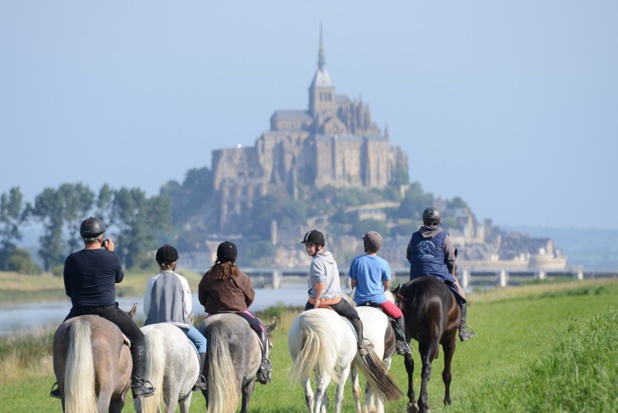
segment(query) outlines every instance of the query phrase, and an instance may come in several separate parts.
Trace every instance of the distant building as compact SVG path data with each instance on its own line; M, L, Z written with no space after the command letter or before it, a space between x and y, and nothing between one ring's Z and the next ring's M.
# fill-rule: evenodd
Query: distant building
M306 110L276 110L270 118L270 130L263 132L252 147L241 147L213 150L212 157L213 187L220 206L219 225L225 224L231 215L253 207L253 203L260 197L269 194L286 194L296 199L301 185L319 188L327 186L344 187L384 188L389 185L398 172L408 173L408 161L406 153L399 147L390 146L387 126L383 132L372 122L370 107L361 101L352 101L347 96L335 93L335 87L326 68L321 34L320 39L317 70L309 88L309 102Z

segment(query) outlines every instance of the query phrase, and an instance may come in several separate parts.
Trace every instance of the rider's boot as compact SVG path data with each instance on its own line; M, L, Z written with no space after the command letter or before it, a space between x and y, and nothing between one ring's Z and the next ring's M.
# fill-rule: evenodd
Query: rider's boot
M461 306L461 320L459 328L459 337L461 341L464 341L469 339L475 336L475 333L472 331L468 331L465 329L469 327L466 326L466 322L467 310L466 303L462 303Z
M57 382L52 385L52 389L50 392L50 396L59 399L61 399L61 395L58 387L58 383Z
M394 330L397 342L396 345L396 350L399 355L409 354L411 351L410 345L406 339L404 331L405 331L405 322L404 315L396 319L391 319L391 324Z
M355 329L357 337L357 348L360 355L364 356L368 353L368 349L367 345L364 341L363 328L362 321L358 318L350 319L350 320Z
M192 390L194 391L201 390L206 391L207 389L207 382L205 377L203 374L203 370L205 362L206 357L206 353L199 353L199 357L200 361L199 366L199 373L197 381Z
M133 398L148 397L153 395L155 391L154 385L144 378L145 368L145 351L143 347L133 347L132 349L132 357L133 363L132 376L132 381L131 386Z
M267 356L268 348L268 336L266 331L261 331L260 335L260 339L262 346L262 360L259 368L257 374L257 380L262 384L268 384L271 380L271 376L272 366L270 361Z

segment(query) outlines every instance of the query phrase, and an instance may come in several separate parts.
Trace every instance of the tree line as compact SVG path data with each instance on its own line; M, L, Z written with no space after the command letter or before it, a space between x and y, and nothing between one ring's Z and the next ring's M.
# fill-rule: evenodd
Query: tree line
M47 188L36 196L33 203L25 202L20 187L14 187L0 196L0 270L34 274L49 271L60 276L66 255L83 248L83 243L79 233L79 228L82 221L89 216L95 216L102 220L106 226L106 234L114 239L115 249L125 267L130 269L145 268L151 265L152 258L149 254L158 247L158 236L171 228L171 205L170 198L164 195L148 197L144 191L138 188L129 188L113 189L106 184L96 193L86 185L65 183L56 188ZM23 240L22 227L31 224L41 224L43 233L39 238L38 256L43 264L42 269L37 265L27 250L18 247L18 243Z

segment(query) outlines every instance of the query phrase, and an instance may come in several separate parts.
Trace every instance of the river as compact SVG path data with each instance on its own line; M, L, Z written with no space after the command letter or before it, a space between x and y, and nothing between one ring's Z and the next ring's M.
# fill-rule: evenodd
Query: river
M51 326L56 328L64 319L72 306L67 297L67 301L57 302L34 303L10 305L0 307L0 336L6 336L17 333L26 333L36 331ZM296 284L292 285L285 285L278 289L255 289L256 293L255 299L250 309L254 311L264 310L269 307L280 304L291 306L304 306L307 299L307 288L305 284ZM145 318L142 305L143 297L135 298L124 298L117 298L120 308L129 311L134 303L138 302L138 309L135 319L142 322ZM197 293L193 293L193 313L197 315L204 313L203 307L199 304Z

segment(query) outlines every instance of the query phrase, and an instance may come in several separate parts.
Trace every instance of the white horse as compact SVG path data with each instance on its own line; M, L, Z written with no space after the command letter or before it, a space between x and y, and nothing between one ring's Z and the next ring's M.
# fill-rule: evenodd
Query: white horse
M373 345L373 350L383 361L386 369L389 370L391 365L391 357L395 351L395 347L396 339L388 317L384 312L374 307L368 306L356 307L356 309L363 324L365 338L369 339ZM365 406L360 406L360 399L356 399L357 405L357 411L361 411L364 413L384 413L384 396L380 390L376 388L374 382L367 380L365 388ZM353 366L351 373L351 379L353 383L358 383L358 378L356 366Z
M146 367L145 377L152 383L156 390L154 395L146 398L134 399L135 411L144 413L167 412L174 412L179 404L181 413L189 413L192 396L192 390L197 380L200 366L197 350L184 333L177 326L167 323L158 323L145 326L141 328L145 337L146 359Z
M374 351L370 351L366 356L360 356L357 352L357 342L353 327L342 317L332 310L324 309L312 309L303 312L294 320L290 328L288 344L293 363L291 370L292 379L301 383L304 387L307 406L312 413L325 413L329 403L326 389L331 380L337 384L335 396L335 412L340 413L343 405L343 395L345 383L353 367L361 369L368 381L372 383L374 389L389 400L401 397L401 393L390 377L384 365ZM356 374L352 379L354 396L357 401L357 411L360 411L360 399L361 393ZM316 388L315 395L312 389L310 380L311 372L315 372Z

